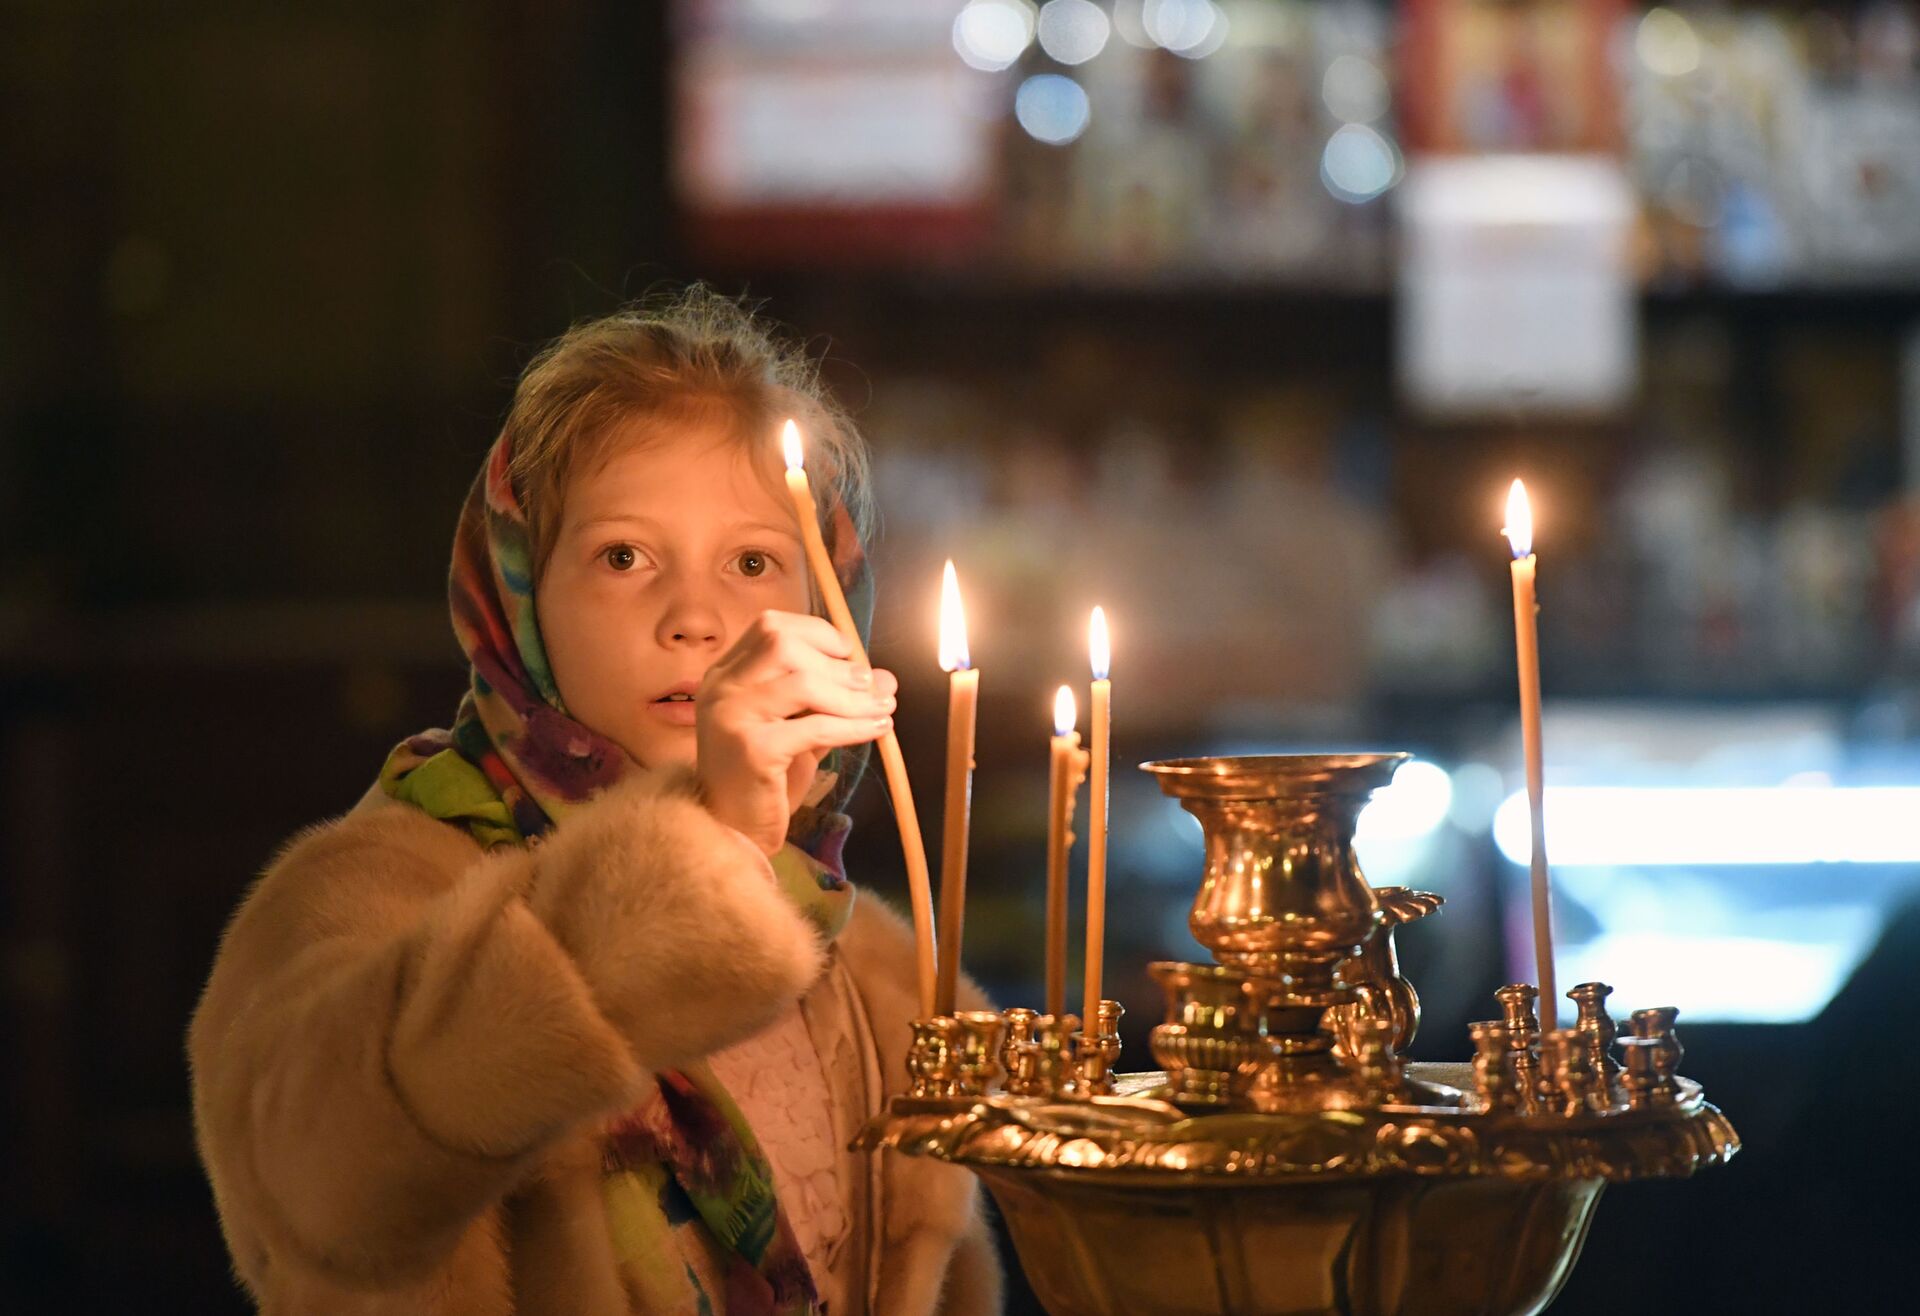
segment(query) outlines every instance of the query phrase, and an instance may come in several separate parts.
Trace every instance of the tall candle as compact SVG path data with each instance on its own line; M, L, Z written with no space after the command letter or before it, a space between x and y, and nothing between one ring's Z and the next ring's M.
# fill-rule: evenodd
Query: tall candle
M936 1001L936 981L932 896L925 849L903 757L895 734L890 729L877 742L897 822L906 864L915 932L919 1008L923 1016L933 1015ZM843 594L820 529L818 512L804 467L802 447L797 426L790 418L783 427L782 439L786 466L786 484L795 509L813 579L833 624L850 643L858 662L870 661Z
M1505 533L1510 542L1513 559L1511 564L1524 763L1531 824L1530 865L1533 927L1542 1029L1550 1031L1557 1027L1558 1007L1552 941L1550 882L1544 830L1544 782L1541 717L1541 692L1537 631L1536 558L1532 551L1533 529L1530 505L1522 481L1516 478L1509 495Z
M938 973L935 1013L945 1015L955 1011L963 931L969 826L979 674L971 668L965 619L954 566L949 559L943 573L939 636L939 662L950 675L946 788L940 900Z
M1102 994L1109 814L1110 737L1111 725L1110 642L1104 609L1093 608L1089 631L1089 653L1093 679L1090 692L1090 824L1083 1023L1088 1030L1094 1029Z
M1070 686L1060 686L1054 702L1055 733L1051 741L1046 920L1046 1012L1059 1018L1066 1010L1068 862L1073 839L1072 819L1078 788L1086 775L1089 754L1080 748L1080 737L1075 727L1078 709Z

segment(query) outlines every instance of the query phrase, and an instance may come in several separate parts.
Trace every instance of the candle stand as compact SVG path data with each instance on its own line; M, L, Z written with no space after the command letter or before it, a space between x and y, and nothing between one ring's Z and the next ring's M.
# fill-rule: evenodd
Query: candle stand
M918 1020L910 1060L912 1089L864 1128L856 1145L961 1164L981 1176L1005 1218L1034 1292L1053 1316L1338 1314L1349 1316L1520 1316L1546 1308L1570 1274L1604 1185L1685 1175L1735 1154L1739 1136L1693 1081L1680 1077L1674 1009L1637 1010L1618 1037L1601 983L1574 986L1577 1026L1541 1034L1532 987L1517 983L1498 992L1499 1017L1471 1024L1472 1060L1454 1065L1407 1062L1420 1007L1393 954L1394 929L1438 909L1438 896L1366 885L1351 845L1358 810L1407 756L1378 754L1189 759L1144 765L1204 826L1207 860L1189 924L1215 964L1154 963L1168 1012L1150 1039L1157 1072L1116 1075L1118 1004L1102 1001L1090 1026L1021 1009Z

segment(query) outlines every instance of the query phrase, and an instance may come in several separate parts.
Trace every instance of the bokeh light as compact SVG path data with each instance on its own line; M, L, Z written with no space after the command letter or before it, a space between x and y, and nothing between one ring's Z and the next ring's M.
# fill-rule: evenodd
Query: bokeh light
M1016 93L1015 116L1021 127L1036 140L1053 145L1065 145L1075 140L1085 131L1090 119L1090 102L1085 90L1069 76L1048 73L1034 75L1023 82Z
M1091 0L1049 0L1039 11L1037 27L1039 43L1048 56L1062 64L1077 65L1093 58L1104 48L1111 34L1112 24L1105 11Z
M1157 45L1147 31L1144 20L1144 10L1148 0L1114 0L1111 10L1111 19L1114 30L1126 43L1140 49L1152 49Z
M1404 763L1395 773L1390 785L1376 794L1360 813L1356 837L1372 840L1404 840L1427 836L1446 820L1453 801L1453 782L1446 770L1431 762L1415 759Z
M1142 24L1146 33L1154 43L1174 53L1190 58L1202 58L1219 49L1227 37L1228 19L1215 0L1146 0L1142 10Z
M1336 130L1328 141L1322 156L1321 177L1329 191L1340 200L1357 204L1374 199L1389 189L1400 179L1401 159L1394 144L1371 126L1349 123Z
M970 0L953 21L952 38L954 48L964 62L974 68L990 72L1002 71L1015 63L1034 39L1037 24L1035 7L1027 0Z
M1691 23L1681 14L1663 7L1655 7L1642 18L1635 35L1635 50L1644 65L1654 73L1671 77L1685 76L1699 69L1701 54L1700 43Z
M1382 117L1390 107L1391 93L1385 74L1375 63L1355 55L1347 54L1336 57L1329 63L1322 79L1322 96L1328 110L1335 118L1348 123L1369 123Z

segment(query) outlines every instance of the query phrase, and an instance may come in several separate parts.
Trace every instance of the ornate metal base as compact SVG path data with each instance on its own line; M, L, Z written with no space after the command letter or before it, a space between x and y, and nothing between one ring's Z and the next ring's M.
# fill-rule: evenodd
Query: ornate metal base
M1002 1211L1033 1289L1052 1316L1309 1316L1524 1316L1544 1309L1571 1273L1600 1193L1607 1182L1683 1175L1732 1155L1740 1143L1730 1124L1686 1079L1671 1105L1574 1117L1411 1105L1308 1113L1188 1114L1141 1094L1165 1083L1161 1073L1121 1077L1120 1096L1083 1102L994 1097L944 1102L902 1100L865 1130L858 1143L962 1164L980 1174ZM1472 1084L1465 1065L1412 1065L1408 1076L1420 1090L1447 1091Z
M1064 1176L1042 1184L1022 1171L980 1172L1008 1223L1031 1287L1051 1316L1311 1316L1518 1316L1543 1310L1570 1275L1603 1184L1593 1180L1522 1183L1477 1179L1400 1179L1217 1191L1203 1186L1167 1191Z

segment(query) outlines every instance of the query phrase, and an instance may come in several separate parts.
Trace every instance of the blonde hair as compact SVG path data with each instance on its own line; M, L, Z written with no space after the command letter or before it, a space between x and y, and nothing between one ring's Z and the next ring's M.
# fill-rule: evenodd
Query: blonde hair
M866 446L851 420L827 393L815 362L797 345L779 338L746 304L697 284L668 297L651 299L604 317L577 324L544 348L521 374L503 429L510 451L509 475L529 529L536 579L543 570L562 524L564 495L570 478L608 456L613 435L635 422L647 427L719 420L724 431L774 469L780 423L792 416L806 437L808 474L821 499L830 544L834 527L824 504L829 489L843 504L862 544L871 532L872 500Z

